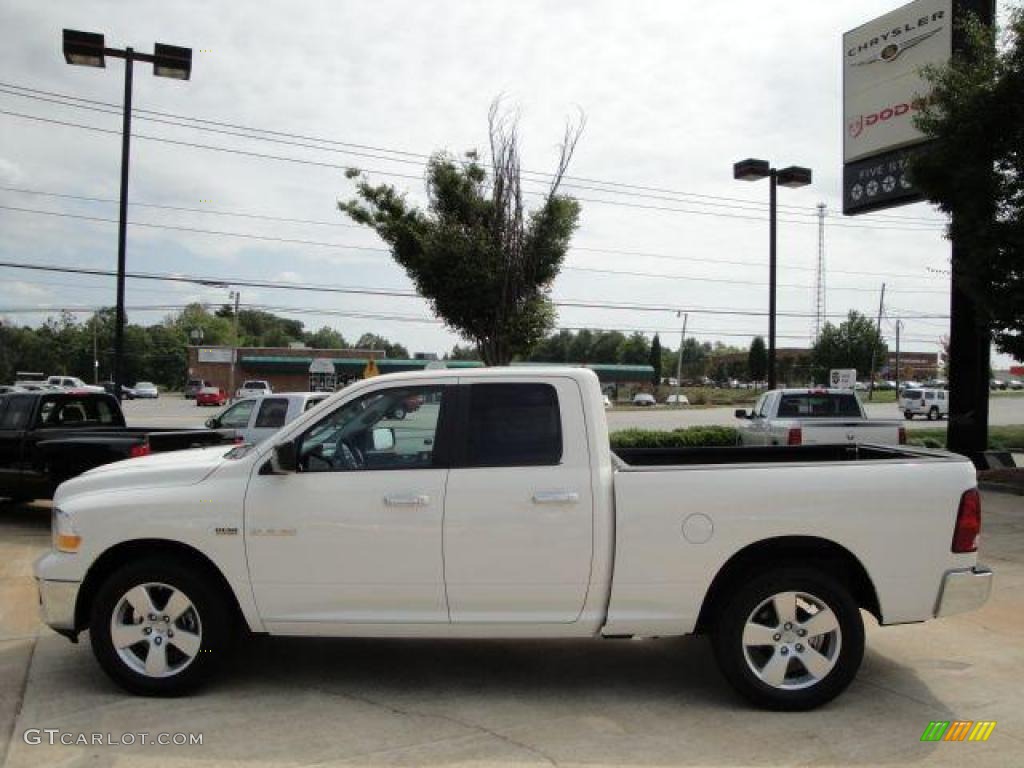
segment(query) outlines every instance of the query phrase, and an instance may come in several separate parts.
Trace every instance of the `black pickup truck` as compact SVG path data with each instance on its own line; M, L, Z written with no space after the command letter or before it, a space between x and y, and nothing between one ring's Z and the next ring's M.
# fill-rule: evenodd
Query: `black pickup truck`
M233 442L233 433L211 430L180 430L128 428L117 398L105 393L48 392L0 394L0 496L18 500L50 498L59 483L97 466L147 454Z

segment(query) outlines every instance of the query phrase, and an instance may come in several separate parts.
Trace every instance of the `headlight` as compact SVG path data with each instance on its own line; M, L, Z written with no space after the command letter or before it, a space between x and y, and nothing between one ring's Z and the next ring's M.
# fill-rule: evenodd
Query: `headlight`
M54 549L62 552L77 553L81 543L81 536L76 533L71 515L55 507L52 516L52 537Z

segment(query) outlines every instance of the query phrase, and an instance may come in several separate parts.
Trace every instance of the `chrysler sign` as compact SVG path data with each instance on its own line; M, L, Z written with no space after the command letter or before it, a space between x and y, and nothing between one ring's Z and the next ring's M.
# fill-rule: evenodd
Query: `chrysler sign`
M844 214L857 213L920 200L902 172L906 165L908 147L921 143L924 137L913 124L913 116L929 89L919 72L925 65L946 63L951 55L953 18L952 0L916 0L911 3L846 33L843 38L844 148Z

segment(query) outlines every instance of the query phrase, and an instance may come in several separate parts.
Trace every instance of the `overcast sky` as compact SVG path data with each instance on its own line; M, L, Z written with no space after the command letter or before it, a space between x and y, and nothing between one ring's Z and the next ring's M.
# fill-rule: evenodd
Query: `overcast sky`
M668 307L690 309L688 335L744 345L768 328L766 317L700 311L767 311L767 185L732 181L732 162L750 156L814 168L812 187L780 190L780 313L810 314L818 239L815 204L828 205L825 239L829 314L856 309L875 316L882 282L887 283L885 332L891 347L898 315L948 315L948 261L940 216L923 204L845 220L841 215L841 33L902 4L891 0L848 2L530 2L343 2L178 3L2 0L0 18L6 42L0 51L0 110L23 115L0 114L0 185L6 188L117 200L120 116L12 94L11 85L119 105L123 89L123 63L110 59L106 70L67 66L61 54L61 28L103 32L109 45L151 51L154 41L193 47L193 78L186 82L153 77L149 65L136 67L134 98L138 108L339 142L309 148L135 119L129 196L133 203L202 209L196 213L133 205L129 221L327 244L291 243L130 225L127 260L132 271L406 290L411 284L373 234L350 224L335 208L354 191L342 170L352 165L423 200L422 154L485 147L487 106L498 94L520 111L525 169L551 171L565 121L583 110L587 125L569 174L603 182L565 190L582 199L582 223L553 293L557 300L656 305L661 311L561 308L559 326L659 330L675 348L680 322ZM0 260L113 269L116 265L116 224L8 210L12 207L116 220L117 205L0 189ZM330 324L351 340L371 330L404 343L413 351L444 352L459 339L434 321L420 299L241 288L243 304L267 305L314 328ZM0 315L33 324L45 316L28 308L113 305L114 279L0 268ZM217 304L227 299L228 288L128 280L128 307L176 306L195 299ZM945 319L905 319L903 349L933 351L949 326ZM812 317L779 317L779 346L806 346L812 334ZM275 156L291 161L160 142L146 136ZM134 309L131 321L155 322L165 311ZM321 225L227 215L223 212L313 220ZM27 119L24 115L102 128L105 132ZM388 314L386 321L350 315Z

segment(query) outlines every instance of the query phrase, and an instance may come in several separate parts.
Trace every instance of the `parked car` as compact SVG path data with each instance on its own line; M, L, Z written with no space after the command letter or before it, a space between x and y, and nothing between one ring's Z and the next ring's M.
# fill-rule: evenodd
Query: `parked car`
M665 403L669 405L680 406L686 406L690 404L688 397L684 394L678 393L680 394L671 394L666 397Z
M997 379L991 379L990 382L990 389L994 391L997 390L1007 390L1007 384L1005 381Z
M216 386L204 386L195 394L196 406L215 406L219 407L225 405L228 400L228 394Z
M609 395L605 394L602 396L603 400L603 406L606 410L612 408L612 402Z
M258 397L273 393L270 383L265 380L247 380L242 385L235 393L236 398Z
M16 371L15 378L13 385L24 389L30 386L37 386L45 385L47 381L47 375L41 372Z
M230 429L246 443L258 443L329 397L330 393L306 392L302 393L279 393L260 398L245 398L236 402L219 414L207 420L206 427L213 429Z
M50 498L60 483L92 468L127 458L200 446L219 444L232 440L233 435L205 430L182 430L127 427L118 400L110 394L42 391L0 395L0 496L17 499Z
M13 385L0 385L0 394L5 394L15 392L19 392L28 391L23 388L19 386Z
M632 399L632 403L634 406L647 407L652 407L656 405L656 399L652 394L646 393L636 393Z
M104 392L111 394L115 394L115 390L116 384L112 381L104 381L99 383ZM125 385L122 385L122 395L123 399L133 400L136 396L134 389Z
M34 564L44 621L72 640L86 628L99 665L123 689L145 695L177 695L197 687L223 661L234 626L271 635L388 637L541 638L659 637L707 632L725 679L752 702L774 709L809 709L835 697L853 680L862 660L865 638L861 608L885 625L905 625L978 608L990 595L993 573L976 561L981 512L974 467L966 458L941 451L875 446L809 446L633 449L611 454L598 378L588 369L497 369L398 373L358 381L258 445L188 451L95 470L62 485L54 501L52 550ZM413 393L425 397L417 420L392 421L393 406Z
M184 399L191 399L195 398L197 393L204 387L209 386L209 383L202 379L196 378L189 378L186 382L183 392Z
M154 383L146 381L137 382L132 389L133 389L135 397L141 399L157 399L159 396L159 391L157 387Z
M99 386L91 385L86 384L82 379L76 377L64 376L49 376L45 383L50 387L68 390L76 390L84 392L104 392L103 388Z
M949 394L946 390L922 388L918 389L904 389L900 396L899 406L907 420L912 420L915 415L925 416L929 420L939 420L947 416L949 411Z
M1008 383L1008 388L1015 391L1024 390L1024 382L1017 380L1010 380Z
M890 420L869 420L857 395L851 390L823 389L782 389L765 392L757 401L752 411L736 409L735 416L743 420L739 428L741 445L807 445L867 443L881 445L900 445L906 443L906 432L901 422Z

